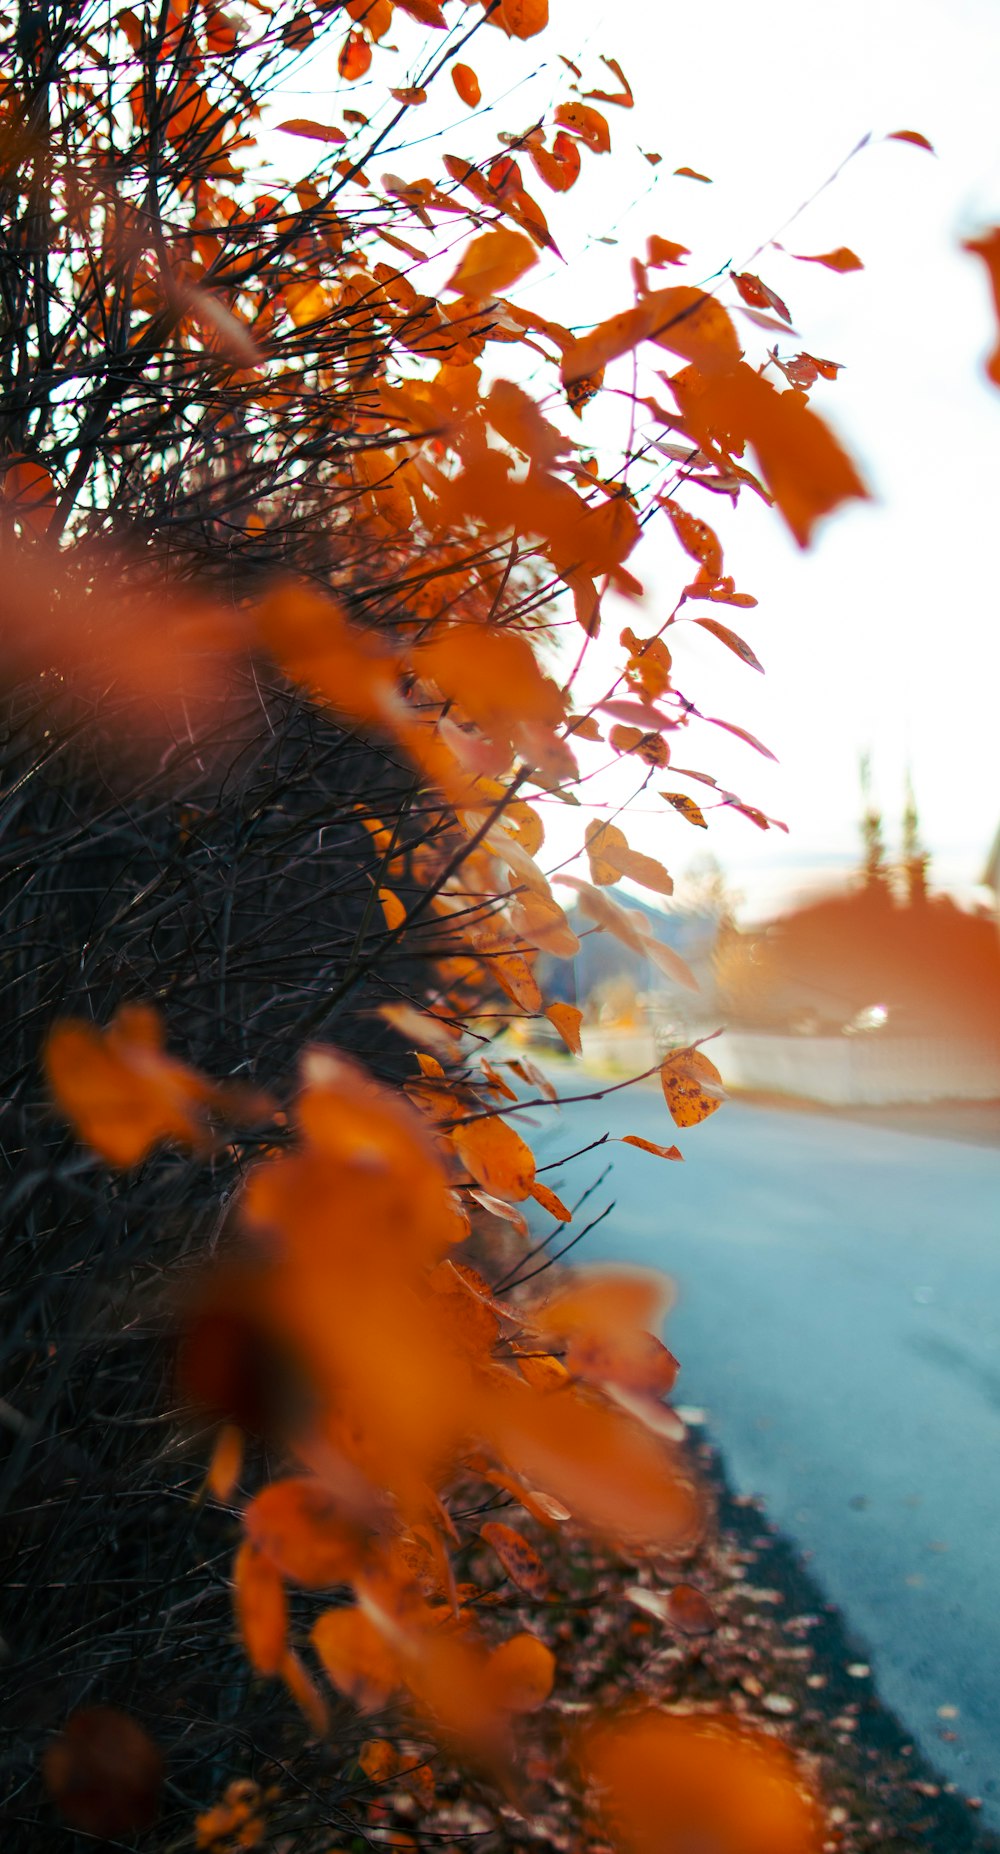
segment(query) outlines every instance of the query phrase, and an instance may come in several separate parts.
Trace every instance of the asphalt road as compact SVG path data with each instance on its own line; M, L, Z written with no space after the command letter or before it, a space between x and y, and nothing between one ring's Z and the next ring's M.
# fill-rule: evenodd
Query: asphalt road
M612 1143L543 1176L570 1202L612 1160L613 1172L579 1214L582 1219L615 1198L615 1210L581 1245L581 1261L624 1260L660 1267L675 1279L679 1296L664 1333L682 1364L675 1402L701 1407L737 1492L762 1495L769 1516L811 1560L810 1568L864 1648L880 1693L945 1777L984 1803L982 1820L1000 1829L1000 1150L845 1121L730 1102L701 1127L675 1132L659 1091L647 1084L546 1116L531 1137L543 1165L609 1130L682 1146L683 1166ZM571 1090L565 1069L557 1078L561 1094Z

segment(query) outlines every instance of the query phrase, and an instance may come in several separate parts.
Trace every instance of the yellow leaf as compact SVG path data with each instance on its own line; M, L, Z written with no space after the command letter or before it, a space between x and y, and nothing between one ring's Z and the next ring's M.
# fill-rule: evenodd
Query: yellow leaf
M581 1026L583 1013L579 1008L565 1003L557 1002L547 1006L545 1014L568 1048L576 1055L582 1054Z
M660 1077L666 1102L675 1124L686 1127L698 1124L716 1111L721 1105L725 1095L719 1071L699 1049L687 1048L672 1052L661 1065Z
M523 234L505 227L486 232L472 241L455 272L445 287L475 301L502 294L537 262L537 253L531 240Z
M455 1129L452 1135L454 1146L466 1168L488 1193L502 1198L522 1200L528 1196L534 1179L535 1163L533 1154L522 1137L498 1115L470 1121Z

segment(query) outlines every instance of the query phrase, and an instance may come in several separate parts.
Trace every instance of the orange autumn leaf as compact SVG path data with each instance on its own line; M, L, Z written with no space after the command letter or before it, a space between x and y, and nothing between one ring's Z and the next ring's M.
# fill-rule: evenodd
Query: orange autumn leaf
M325 1611L313 1625L310 1640L331 1683L363 1713L381 1710L402 1682L402 1671L398 1657L368 1615L356 1606Z
M393 933L405 924L407 912L405 905L394 892L386 888L378 888L378 897L387 928Z
M608 742L617 753L634 754L653 767L664 768L669 764L670 750L660 734L653 732L646 732L635 726L617 724L609 730Z
M708 184L712 184L710 178L706 175L686 165L683 165L672 171L676 177L685 177Z
M648 237L646 263L651 268L659 268L671 264L680 264L690 253L688 248L678 243L664 239L658 235L653 234Z
M741 637L719 621L704 617L698 617L695 622L716 637L749 666L763 673L763 666L750 647Z
M792 254L799 261L815 263L840 273L849 273L863 268L862 262L849 247L838 247L828 252L814 255L800 254Z
M635 1135L621 1136L622 1143L626 1143L664 1159L678 1161L684 1157L676 1145L665 1147Z
M530 1314L531 1325L541 1333L566 1337L581 1333L607 1337L646 1331L659 1325L674 1299L672 1287L666 1277L650 1269L612 1269L593 1267L578 1271L565 1288L554 1293Z
M395 4L418 23L439 30L444 30L448 27L445 17L437 0L395 0Z
M556 1218L560 1223L569 1223L572 1219L572 1213L557 1195L546 1186L536 1180L531 1187L530 1194L540 1207Z
M622 871L618 861L613 858L613 851L628 852L627 840L621 829L612 824L593 821L585 829L585 844L592 881L599 886L613 885L621 879Z
M659 794L689 823L700 828L708 828L707 822L701 809L696 802L686 794L664 791Z
M917 146L933 154L935 150L927 137L920 132L911 130L901 130L889 133L886 139L901 141Z
M634 96L630 85L617 59L601 54L601 60L618 80L621 87L618 92L611 93L599 90L591 90L584 93L585 98L604 102L626 108L634 108Z
M564 350L562 372L564 385L594 373L644 340L651 340L696 365L707 374L724 373L736 365L742 352L736 328L725 309L715 298L694 287L678 285L651 293L633 307L601 323L589 334L569 342Z
M349 1522L332 1494L320 1481L301 1476L272 1483L255 1496L244 1513L244 1527L251 1543L284 1576L308 1588L320 1588L347 1581L362 1567L364 1552L356 1527Z
M670 689L672 664L670 652L662 638L657 636L638 638L629 626L620 633L620 642L631 652L626 669L626 677L630 687L653 701Z
M487 734L500 729L506 737L526 723L553 729L564 720L563 701L556 684L543 672L527 639L511 631L497 631L475 626L457 626L441 632L412 656L417 673L432 679L448 699L456 702Z
M396 714L397 661L393 653L367 633L349 623L337 602L303 582L287 581L274 586L256 608L256 626L261 645L268 650L288 676L306 690L314 693L342 718L384 724Z
M561 1382L541 1395L511 1381L502 1394L498 1386L492 1410L483 1417L502 1456L528 1483L555 1496L580 1521L605 1538L659 1545L677 1550L690 1548L701 1532L701 1504L694 1486L669 1448L631 1418L597 1401L589 1394Z
M760 310L771 310L790 326L792 319L791 314L782 299L756 275L748 272L740 273L731 270L730 276L744 302L752 308Z
M473 240L465 252L460 263L445 287L477 301L502 294L537 262L537 253L530 238L509 228L503 227L485 232Z
M520 1201L527 1197L534 1179L535 1161L530 1148L517 1132L498 1115L467 1122L453 1131L452 1139L462 1163L487 1192L494 1196Z
M242 1430L234 1424L224 1424L218 1433L206 1478L206 1486L216 1499L225 1502L230 1498L237 1485L242 1467L244 1450L244 1439Z
M346 133L337 126L325 125L310 119L295 118L286 120L276 125L279 131L297 136L329 143L342 144L347 140Z
M45 1049L46 1074L56 1103L82 1139L111 1164L122 1168L136 1164L160 1141L170 1139L198 1148L206 1144L206 1114L219 1092L205 1079L166 1053L162 1025L155 1011L144 1005L122 1005L104 1032L92 1024L68 1020L54 1026Z
M372 53L371 46L361 32L351 30L342 45L337 60L338 75L347 82L356 82L367 73L372 63Z
M500 1522L489 1522L480 1529L480 1536L495 1554L504 1570L514 1583L528 1594L540 1598L546 1594L548 1587L548 1577L538 1555L524 1537L514 1529Z
M704 1594L692 1585L682 1583L673 1587L669 1594L667 1611L669 1620L677 1631L685 1636L696 1637L712 1633L719 1625L719 1617Z
M765 481L800 546L808 546L814 524L846 500L869 495L854 466L826 424L814 413L801 392L777 390L770 382L741 363L726 372L700 380L696 397L687 392L684 381L674 383L690 429L699 442L752 443Z
M701 519L691 514L671 498L661 498L660 504L668 513L678 539L685 551L702 565L709 580L717 580L722 576L723 562L722 549L718 539L711 527Z
M726 371L739 361L742 351L738 333L728 313L715 298L691 286L676 285L653 293L644 303L649 321L649 339L696 365L707 374Z
M57 500L54 482L48 469L38 461L24 456L13 456L6 463L0 487L0 494L25 528L38 535L45 535L56 508Z
M580 1031L582 1022L582 1012L578 1007L556 1001L546 1008L545 1014L564 1042L573 1054L578 1055L582 1054L582 1043Z
M465 63L456 63L451 68L451 76L454 87L461 100L470 108L475 108L481 100L481 90L476 72Z
M550 150L532 145L528 151L533 165L543 182L553 191L562 192L570 190L579 178L582 162L579 145L572 135L560 129L555 136Z
M393 11L393 0L346 0L346 12L354 23L363 26L369 38L375 41L380 41L392 25Z
M1000 227L996 227L976 238L965 241L962 248L971 255L979 257L986 267L996 314L1000 319ZM1000 386L1000 337L986 364L987 375L994 384Z
M524 40L542 33L549 21L548 0L499 0L498 23L505 28L510 36Z
M588 148L597 153L609 152L611 144L609 127L606 120L600 112L583 103L560 104L554 113L556 122L583 141Z
M503 1641L492 1651L486 1671L486 1682L496 1702L503 1710L518 1714L534 1712L544 1705L552 1691L555 1675L555 1660L550 1648L529 1632L521 1632Z
M790 1752L776 1739L748 1729L741 1720L727 1715L686 1716L650 1709L611 1716L585 1728L578 1738L578 1758L610 1835L625 1854L686 1854L695 1845L711 1846L714 1854L818 1854L823 1842L823 1815L797 1770Z
M381 1737L363 1742L358 1753L358 1764L371 1782L382 1783L389 1781L398 1773L402 1760L400 1754L391 1742Z
M697 1125L720 1108L724 1095L721 1077L716 1067L698 1048L687 1048L671 1052L660 1066L660 1079L666 1101L675 1124L682 1127Z
M234 1600L238 1624L249 1661L257 1672L272 1677L280 1671L286 1647L287 1629L287 1608L283 1579L273 1563L251 1541L245 1541L238 1549L234 1563Z

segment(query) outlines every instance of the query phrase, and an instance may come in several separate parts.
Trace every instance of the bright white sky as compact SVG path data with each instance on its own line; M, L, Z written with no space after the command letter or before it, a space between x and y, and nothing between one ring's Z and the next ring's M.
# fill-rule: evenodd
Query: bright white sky
M841 511L802 555L776 515L748 496L732 518L724 499L691 489L683 500L725 539L727 570L760 601L750 613L703 606L742 631L767 668L761 678L692 625L671 634L680 687L703 709L750 728L780 757L776 766L712 728L693 728L676 759L703 768L792 829L764 835L735 813L713 812L709 833L696 832L647 796L622 821L634 846L661 857L676 874L700 850L713 849L753 914L857 860L860 754L867 749L892 846L910 766L936 882L970 892L1000 817L1000 630L995 558L1000 393L985 382L981 361L996 337L984 268L960 250L961 239L1000 220L1000 141L996 134L996 73L1000 65L1000 8L979 0L845 0L835 9L803 6L799 0L715 0L712 6L665 7L650 0L553 0L550 32L523 46L483 28L460 55L479 71L485 102L503 92L502 104L469 114L443 78L404 126L409 152L383 150L370 170L438 175L443 151L481 158L501 130L523 130L571 91L559 50L583 64L587 86L617 87L597 55L617 56L636 91L634 112L611 108L612 157L587 155L578 188L558 198L532 182L567 264L544 260L511 293L515 300L580 328L631 303L628 261L652 231L691 247L690 262L661 280L702 282L725 264L757 270L788 302L799 337L780 344L844 362L845 372L812 396L858 462L876 500ZM624 621L642 635L658 627L688 576L665 520L631 561L648 588L645 608L621 608L606 627L611 641ZM343 94L324 51L286 111L336 122L344 102L371 111L376 93L367 80ZM444 38L410 29L397 13L399 57L380 47L372 73L381 86L407 82L407 54ZM774 235L791 251L820 252L847 243L864 259L865 271L844 277L760 248ZM581 839L582 815L546 806L551 849L565 853ZM264 149L286 171L299 171L309 146L275 134ZM783 234L781 229L869 130L874 140ZM905 127L927 134L938 154L875 138ZM761 360L771 339L745 325L748 359ZM631 766L613 779L617 803L637 783ZM713 177L711 187L672 175L682 163ZM432 266L424 287L439 285L448 271ZM499 372L515 350L495 348ZM662 154L654 170L638 150Z

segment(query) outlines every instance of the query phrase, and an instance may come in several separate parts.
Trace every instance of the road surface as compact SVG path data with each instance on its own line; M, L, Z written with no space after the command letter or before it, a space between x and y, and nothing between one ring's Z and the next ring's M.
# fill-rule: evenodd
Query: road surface
M669 1163L615 1142L542 1175L569 1202L612 1160L613 1172L579 1214L578 1222L614 1197L616 1209L582 1244L581 1261L625 1260L666 1269L679 1290L664 1336L683 1364L675 1401L703 1407L736 1491L762 1495L770 1518L811 1558L811 1569L866 1650L880 1692L946 1779L984 1802L982 1821L1000 1829L1000 1150L731 1101L700 1127L677 1133L658 1090L646 1084L548 1116L530 1133L541 1165L575 1150L608 1129L682 1146L685 1164ZM581 1090L581 1073L558 1076L560 1094Z

